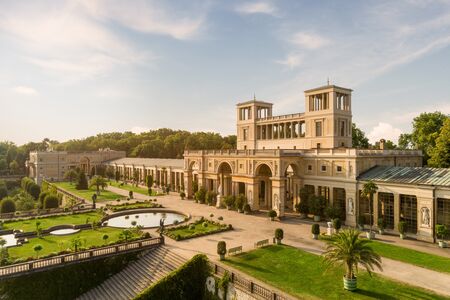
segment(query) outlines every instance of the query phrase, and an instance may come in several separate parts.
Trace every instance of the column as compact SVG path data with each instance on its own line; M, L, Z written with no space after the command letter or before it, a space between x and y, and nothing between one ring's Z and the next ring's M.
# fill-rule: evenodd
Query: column
M186 196L189 199L191 199L193 195L192 190L192 184L193 178L192 171L185 171L184 174L184 184Z
M286 192L285 185L286 178L284 177L273 177L271 178L272 184L272 198L272 209L276 211L278 217L284 217Z
M394 231L397 232L398 232L398 224L400 220L400 196L398 193L394 193Z
M373 195L373 223L374 227L377 227L379 215L378 217L378 192Z
M247 194L248 203L250 206L252 210L258 210L259 208L258 190L257 183L257 182L254 178L252 182L253 183L246 184L246 188Z

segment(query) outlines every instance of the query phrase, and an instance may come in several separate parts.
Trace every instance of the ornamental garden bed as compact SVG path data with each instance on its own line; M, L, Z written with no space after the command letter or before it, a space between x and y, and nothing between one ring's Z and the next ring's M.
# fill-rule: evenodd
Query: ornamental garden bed
M140 201L132 203L129 203L125 202L124 204L114 205L109 204L105 206L112 211L115 212L127 210L145 208L163 208L163 206L162 205L155 202L152 202L152 200L148 200L146 201ZM156 199L153 200L156 201Z
M111 181L109 184L114 187L129 191L132 191L133 193L137 193L145 195L148 195L148 189L146 188L141 187L126 183L114 181ZM150 196L164 196L165 194L157 191L153 188Z
M75 183L65 182L59 182L55 183L52 183L52 184L65 190L68 192L80 197L83 198L88 201L92 201L92 195L96 193L96 188L94 187L89 188L91 189L81 190L77 190L75 186ZM100 202L111 201L119 199L124 199L125 197L123 196L107 190L101 190L96 200L96 202Z
M177 241L204 236L221 232L227 231L233 229L231 224L224 224L210 220L207 220L202 217L201 219L195 222L189 224L168 228L164 230L164 234L169 237Z

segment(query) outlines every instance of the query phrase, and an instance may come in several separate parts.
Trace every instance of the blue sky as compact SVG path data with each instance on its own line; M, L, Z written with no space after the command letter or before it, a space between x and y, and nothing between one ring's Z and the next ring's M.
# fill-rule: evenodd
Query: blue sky
M62 141L72 138L80 138L102 132L135 131L165 127L198 131L215 131L225 134L235 134L235 104L239 101L251 99L256 92L257 99L274 102L274 114L296 113L304 110L304 90L325 84L329 76L331 83L353 89L353 119L374 142L382 137L395 140L401 132L410 132L412 118L421 112L438 110L450 114L450 0L366 1L194 1L126 1L104 0L34 1L0 1L0 139L13 141L20 144L30 141L39 141L46 137Z

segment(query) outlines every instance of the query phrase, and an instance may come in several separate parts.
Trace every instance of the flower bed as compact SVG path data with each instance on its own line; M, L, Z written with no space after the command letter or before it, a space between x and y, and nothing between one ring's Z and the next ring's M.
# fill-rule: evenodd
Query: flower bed
M193 223L188 224L174 227L168 228L164 230L164 234L169 237L177 241L213 234L226 231L233 229L231 224L222 224L218 222L207 220L202 217L201 219Z
M109 205L111 204L106 205L107 208L114 212L122 211L127 210L145 208L163 208L163 206L162 205L157 203L151 202L151 199L147 201L130 203L126 203L118 205Z

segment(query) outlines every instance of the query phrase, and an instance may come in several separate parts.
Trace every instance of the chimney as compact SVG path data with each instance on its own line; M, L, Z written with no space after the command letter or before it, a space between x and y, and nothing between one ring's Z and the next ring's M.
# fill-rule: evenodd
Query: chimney
M380 150L385 150L385 141L386 143L385 139L380 139L379 146Z

